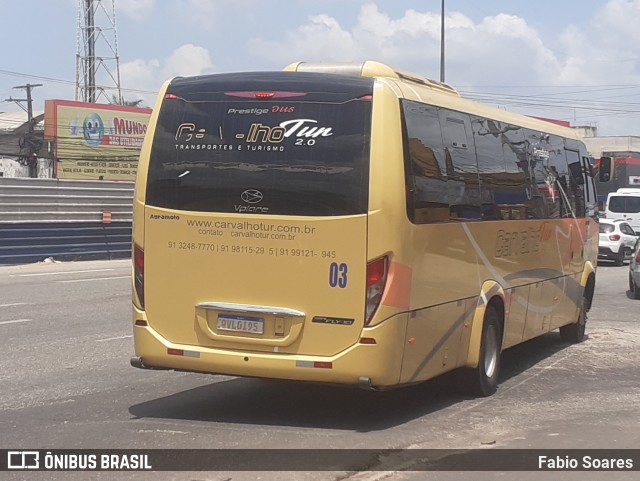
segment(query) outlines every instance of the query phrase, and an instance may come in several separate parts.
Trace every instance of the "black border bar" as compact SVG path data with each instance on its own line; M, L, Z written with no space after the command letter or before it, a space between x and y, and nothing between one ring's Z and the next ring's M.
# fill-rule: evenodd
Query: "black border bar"
M243 471L473 471L640 471L640 449L499 449L493 448L468 450L438 449L146 449L134 450L112 449L0 449L0 471Z

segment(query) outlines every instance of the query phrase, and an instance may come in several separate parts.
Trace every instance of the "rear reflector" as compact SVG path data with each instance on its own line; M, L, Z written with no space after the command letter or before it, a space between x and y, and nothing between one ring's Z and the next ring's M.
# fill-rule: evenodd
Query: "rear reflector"
M360 344L374 345L377 344L376 340L372 338L361 338L359 342L360 342Z
M179 349L171 348L167 348L167 354L171 355L187 357L191 357L198 358L200 357L200 353L196 351L192 351Z
M314 362L314 368L332 369L332 362L321 362L318 361Z
M296 367L311 368L332 369L332 362L314 361L296 361Z

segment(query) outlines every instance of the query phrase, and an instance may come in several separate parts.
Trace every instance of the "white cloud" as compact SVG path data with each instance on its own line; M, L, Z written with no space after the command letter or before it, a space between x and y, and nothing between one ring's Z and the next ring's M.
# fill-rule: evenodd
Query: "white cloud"
M116 6L116 15L123 15L132 19L133 20L143 20L149 16L155 7L155 0L127 0L123 2L119 2Z
M604 99L607 94L590 94L577 86L640 83L640 54L636 53L640 40L640 0L609 0L594 16L589 24L577 26L569 25L562 31L541 33L522 17L503 13L486 17L477 22L459 12L451 11L446 14L445 80L460 89L521 95L524 100L529 96L547 92L553 94L539 104L512 105L505 99L507 108L538 115L580 122L598 121L605 131L628 132L635 127L629 123L629 116L611 115L602 117L598 108L590 112L581 109L591 100ZM354 61L375 60L432 78L439 78L440 54L440 12L432 5L433 11L418 11L410 8L400 14L390 15L379 2L362 5L354 25L326 13L310 16L307 22L274 38L251 38L247 44L248 53L278 67L296 61Z
M310 17L308 23L286 33L284 39L278 40L251 39L248 44L249 50L259 57L267 56L274 63L284 65L296 60L321 61L360 61L368 59L378 60L402 69L415 71L431 77L438 77L440 49L440 14L409 9L399 18L392 18L375 4L367 4L361 8L356 25L350 29L346 29L334 18L326 14ZM451 63L451 76L466 85L485 79L514 81L512 61L516 60L518 74L530 82L532 77L537 78L558 74L560 67L552 51L548 49L535 31L527 25L524 19L508 15L489 16L477 25L462 13L452 12L446 16L446 48L447 62Z
M220 0L183 0L173 5L178 8L179 15L185 19L187 23L197 28L209 31L213 29L216 19L216 11L217 13L216 3L220 4Z
M581 89L574 86L640 83L640 56L636 48L640 41L640 0L607 0L587 24L567 26L564 30L543 33L522 17L501 12L476 21L460 12L448 11L446 18L446 81L462 90L502 92L524 96L537 94L545 90L532 91L530 86L539 85L551 92L550 87L557 86L555 93ZM162 80L177 75L193 75L215 71L209 52L215 50L229 69L249 70L253 64L277 69L295 61L354 61L375 60L432 78L439 78L440 52L440 13L437 5L424 6L423 11L408 9L399 13L382 2L362 4L355 19L327 13L334 3L310 2L317 13L309 16L302 24L286 29L252 29L253 37L246 41L244 53L241 47L243 41L230 35L206 48L190 44L178 48L164 60L136 60L122 66L123 85L131 84L140 89L157 90ZM184 30L185 26L207 32L217 32L221 22L248 9L258 10L254 0L181 0L171 4L170 11ZM575 110L553 108L554 97L548 97L549 110L530 113L565 119L571 118ZM127 4L128 14L142 13L154 7L154 0L136 0ZM627 131L632 127L615 116L601 117L607 125ZM575 94L575 103L591 96ZM519 108L523 112L536 107L530 105ZM601 118L587 114L583 118L594 120ZM197 42L206 45L201 37Z
M597 84L614 83L640 83L640 72L637 67L640 62L637 46L640 42L640 0L611 0L596 13L588 27L582 29L572 26L563 31L562 44L569 54L568 65L578 62L584 66L579 72L574 72L582 78L582 83L593 83Z
M622 39L629 43L627 45L634 47L640 42L640 30L638 26L640 23L640 0L609 0L597 13L593 20L594 27L598 29L602 40L609 44L615 44L617 40ZM631 43L632 40L635 44Z
M144 91L157 92L165 80L177 76L187 76L204 74L213 72L215 67L206 48L190 44L186 44L176 49L165 59L161 61L157 59L145 60L140 59L125 63L120 68L122 88L131 88ZM148 93L128 92L125 89L124 96L127 100L136 100L141 97L147 106L153 106L156 98L155 93Z
M166 60L161 73L166 77L172 77L178 75L184 76L199 75L205 73L210 73L215 69L207 49L196 45L188 44L180 47L173 52Z
M258 8L263 1L259 0L168 0L164 3L170 4L170 10L176 18L181 20L180 28L185 28L185 26L207 32L212 32L226 22L230 16L234 16L237 12L241 12L246 15L259 16L261 11ZM271 6L276 2L272 0L267 3Z
M312 16L307 24L301 26L296 30L285 33L285 39L278 41L271 41L260 39L249 39L248 44L249 50L258 57L267 59L283 66L296 60L341 61L350 60L354 53L354 45L352 34L343 29L335 18L323 14Z

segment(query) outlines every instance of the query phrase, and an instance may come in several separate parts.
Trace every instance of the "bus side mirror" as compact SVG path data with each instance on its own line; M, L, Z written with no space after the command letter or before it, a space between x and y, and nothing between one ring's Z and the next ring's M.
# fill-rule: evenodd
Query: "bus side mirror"
M605 156L600 158L599 169L599 182L607 182L613 179L614 167L614 158Z

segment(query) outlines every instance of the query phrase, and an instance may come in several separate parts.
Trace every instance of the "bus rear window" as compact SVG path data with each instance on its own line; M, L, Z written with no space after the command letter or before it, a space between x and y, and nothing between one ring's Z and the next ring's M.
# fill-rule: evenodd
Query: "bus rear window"
M257 97L244 92L230 92L208 97L204 100L188 100L184 98L167 98L162 105L150 155L146 201L148 205L186 211L321 216L353 215L367 212L368 201L369 149L371 109L370 95L336 101L335 96L327 95L327 101L318 100L317 92L309 102L304 95L280 95Z

